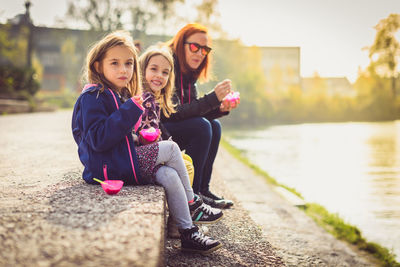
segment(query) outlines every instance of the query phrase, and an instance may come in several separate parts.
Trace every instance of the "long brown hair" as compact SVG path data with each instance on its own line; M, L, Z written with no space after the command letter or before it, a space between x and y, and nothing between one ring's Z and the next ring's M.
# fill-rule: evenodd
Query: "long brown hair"
M164 115L168 118L171 114L175 112L174 105L172 101L172 97L173 93L175 80L174 67L174 61L171 52L168 47L151 46L141 55L139 59L139 63L141 71L142 81L142 86L144 91L147 91L155 95L155 98L159 103L162 111ZM171 67L171 71L170 71L168 80L166 86L162 89L160 94L156 95L150 89L145 77L146 75L145 71L151 58L158 55L163 56L169 63Z
M206 81L209 75L211 67L211 63L212 57L210 53L205 57L199 67L195 70L191 69L186 60L185 52L185 48L184 46L187 39L192 35L196 33L204 33L208 36L208 41L211 46L211 39L208 33L208 29L204 26L197 23L190 23L185 26L181 29L178 32L172 39L166 42L166 45L170 47L173 52L177 57L180 69L183 74L191 74L196 80L200 78Z
M102 91L107 88L111 88L115 90L109 81L106 79L101 71L97 71L95 65L96 61L100 66L104 58L108 50L117 46L123 46L129 49L132 54L134 59L133 66L134 69L132 79L128 83L126 88L131 95L132 96L141 94L141 78L138 63L138 58L136 50L131 35L126 31L116 31L107 35L102 39L93 45L88 54L86 58L86 71L85 75L87 80L90 83L99 84L103 87L99 90Z

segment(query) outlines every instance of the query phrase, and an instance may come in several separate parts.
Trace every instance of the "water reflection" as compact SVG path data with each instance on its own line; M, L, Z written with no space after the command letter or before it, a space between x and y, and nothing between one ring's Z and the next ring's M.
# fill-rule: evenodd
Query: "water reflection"
M249 158L281 183L295 188L310 202L315 202L324 206L330 211L338 214L346 221L359 227L368 240L376 242L393 249L400 260L400 121L379 123L333 123L311 124L276 126L263 130L252 132L233 132L229 133L231 144L246 152Z

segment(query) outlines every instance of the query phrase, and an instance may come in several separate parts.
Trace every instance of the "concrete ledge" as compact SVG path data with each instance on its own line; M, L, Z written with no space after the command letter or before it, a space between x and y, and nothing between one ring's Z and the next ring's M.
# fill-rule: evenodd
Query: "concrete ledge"
M105 194L100 186L85 184L78 173L69 173L60 182L51 186L40 192L19 197L26 205L17 205L12 201L2 203L0 210L0 266L164 266L165 232L165 193L163 188L158 186L150 186L124 187L117 195L111 196Z
M0 99L0 114L5 113L22 113L31 112L32 109L29 104L28 101L24 100L4 99Z

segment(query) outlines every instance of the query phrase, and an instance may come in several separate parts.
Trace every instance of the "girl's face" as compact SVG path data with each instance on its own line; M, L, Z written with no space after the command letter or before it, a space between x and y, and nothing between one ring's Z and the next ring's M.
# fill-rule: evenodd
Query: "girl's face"
M131 80L133 75L134 67L134 56L132 52L126 47L121 45L112 48L107 51L105 56L101 63L102 65L102 70L103 74L108 81L115 87L115 89L119 90L127 86L127 85Z
M164 56L160 55L156 55L156 56L151 57L146 67L145 72L145 78L148 85L152 92L156 93L162 90L166 85L168 81L170 74L171 70L171 66L169 62Z
M206 56L203 51L204 51L204 47L208 46L208 39L207 34L203 33L195 33L187 38L187 39L184 46L185 46L185 54L186 62L189 66L191 69L195 70L200 66ZM197 49L196 53L192 51ZM198 48L201 47L200 49Z

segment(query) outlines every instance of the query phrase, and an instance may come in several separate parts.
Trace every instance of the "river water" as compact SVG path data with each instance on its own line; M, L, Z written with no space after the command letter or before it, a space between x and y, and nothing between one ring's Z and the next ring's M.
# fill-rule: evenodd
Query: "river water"
M358 227L367 240L378 243L386 247L397 255L397 261L400 261L400 120L391 122L367 123L325 123L273 126L262 130L250 131L236 131L224 132L224 135L232 145L243 151L250 160L268 173L280 183L294 188L301 193L307 202L314 202L322 205L332 213L336 213L346 222Z

